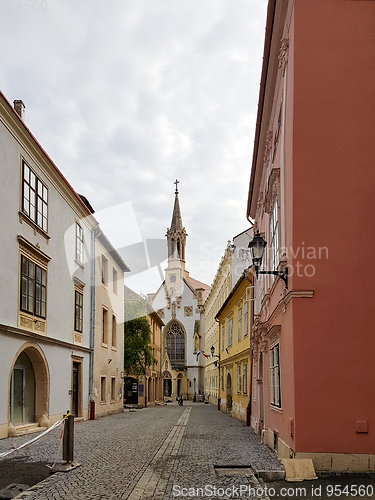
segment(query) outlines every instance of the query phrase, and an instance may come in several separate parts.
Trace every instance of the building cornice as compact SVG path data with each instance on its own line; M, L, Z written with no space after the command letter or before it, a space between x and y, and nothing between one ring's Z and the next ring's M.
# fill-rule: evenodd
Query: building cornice
M63 341L33 332L24 330L14 327L3 325L0 324L0 333L5 334L10 336L14 336L14 335L31 339L38 343L51 344L67 348L72 350L72 349L88 353L93 352L93 349L82 346L72 343Z

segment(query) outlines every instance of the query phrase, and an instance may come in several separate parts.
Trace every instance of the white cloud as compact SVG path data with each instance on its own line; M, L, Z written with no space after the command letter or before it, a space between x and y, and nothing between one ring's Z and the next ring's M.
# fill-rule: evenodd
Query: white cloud
M248 226L245 216L262 58L267 0L122 0L79 2L71 0L47 0L47 10L43 12L14 12L4 9L0 21L0 40L4 48L0 73L0 87L9 100L23 99L26 105L26 122L39 141L75 189L86 196L97 212L117 204L132 203L143 238L163 238L171 220L174 198L174 179L180 179L180 199L183 221L189 236L187 242L187 268L196 279L210 283L220 260L214 253L206 261L200 257L200 246L206 243L213 249L224 248L228 240Z

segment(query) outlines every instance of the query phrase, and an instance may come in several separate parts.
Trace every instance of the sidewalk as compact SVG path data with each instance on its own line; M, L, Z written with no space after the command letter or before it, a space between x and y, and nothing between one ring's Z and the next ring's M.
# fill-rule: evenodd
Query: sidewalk
M255 470L280 470L280 463L275 454L262 444L251 428L239 421L217 410L217 406L185 402L181 408L175 403L127 412L92 421L75 424L75 458L82 466L67 473L56 473L16 498L34 500L109 500L149 498L172 499L182 495L182 488L229 487L240 485L259 485L252 473L234 474L230 471L222 475L213 466L250 466ZM58 429L28 448L18 452L15 458L0 461L0 479L3 466L12 467L14 472L12 482L20 482L20 458L31 464L52 464L55 459L60 431ZM11 448L12 439L0 440L0 452ZM14 440L16 445L27 440L24 436Z

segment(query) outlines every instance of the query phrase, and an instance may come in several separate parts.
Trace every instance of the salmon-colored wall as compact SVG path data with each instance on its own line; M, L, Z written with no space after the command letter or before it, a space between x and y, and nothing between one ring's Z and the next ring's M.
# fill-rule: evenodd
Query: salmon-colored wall
M292 282L293 289L314 289L314 299L294 299L293 308L296 452L375 453L375 334L373 325L374 303L373 280L374 276L375 218L375 1L296 0L294 4L294 32L293 177L291 181L293 190L293 250L305 247L305 258L293 259L304 265L315 265L315 274L310 277L293 275ZM306 259L307 247L328 247L328 259ZM369 434L356 434L356 421L369 421Z

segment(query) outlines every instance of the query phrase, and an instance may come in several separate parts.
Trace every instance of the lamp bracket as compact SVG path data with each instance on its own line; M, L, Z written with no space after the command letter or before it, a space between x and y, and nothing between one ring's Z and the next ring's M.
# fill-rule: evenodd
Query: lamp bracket
M286 266L283 271L259 271L257 267L256 270L256 274L258 278L258 274L265 274L278 276L280 278L285 282L286 289L288 289L288 269Z

